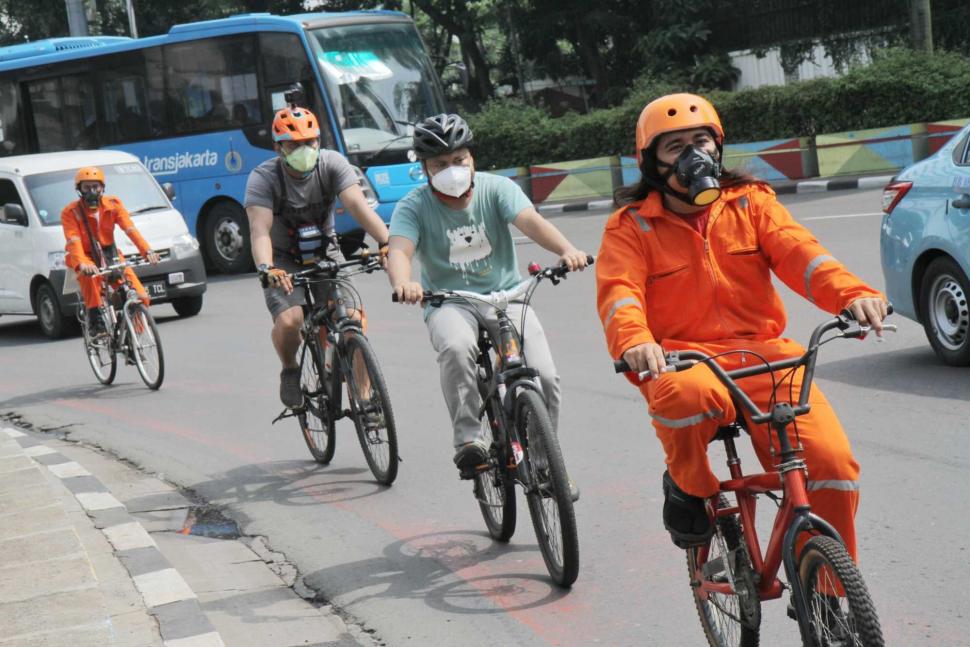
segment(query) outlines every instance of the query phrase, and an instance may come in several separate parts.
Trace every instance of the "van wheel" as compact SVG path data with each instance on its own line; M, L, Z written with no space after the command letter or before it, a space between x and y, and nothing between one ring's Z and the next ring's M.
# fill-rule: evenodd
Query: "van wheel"
M67 335L76 333L78 329L77 317L67 316L63 313L56 293L51 284L44 283L38 288L35 298L35 312L41 329L45 336L51 339L58 339Z
M177 314L182 318L194 316L200 312L203 304L203 295L182 297L171 300L172 304Z
M231 274L243 273L252 269L249 223L244 209L235 202L219 202L208 212L204 235L204 241L206 256L212 267L222 273Z
M948 365L959 366L970 366L970 281L957 263L949 257L940 257L931 262L922 279L920 312L927 338L939 358Z

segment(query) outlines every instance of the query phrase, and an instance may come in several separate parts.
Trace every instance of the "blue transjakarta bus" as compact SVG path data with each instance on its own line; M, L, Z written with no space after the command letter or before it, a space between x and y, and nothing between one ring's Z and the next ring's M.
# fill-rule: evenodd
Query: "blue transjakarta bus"
M312 13L289 16L251 14L176 26L164 35L140 39L117 37L58 38L0 48L0 155L98 148L120 149L136 155L161 183L171 183L176 205L199 240L211 266L225 272L242 272L251 267L248 222L242 204L249 170L273 155L270 126L275 110L285 106L284 94L297 82L302 85L307 106L321 119L322 145L341 152L359 169L364 190L386 222L396 201L424 179L420 166L408 158L414 121L445 111L441 87L413 21L405 14L385 10L342 13ZM337 230L351 240L363 234L338 203L336 211Z

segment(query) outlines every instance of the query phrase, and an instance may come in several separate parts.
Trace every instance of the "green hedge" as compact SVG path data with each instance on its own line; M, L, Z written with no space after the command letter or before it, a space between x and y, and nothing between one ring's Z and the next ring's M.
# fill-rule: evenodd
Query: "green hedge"
M741 143L951 119L970 116L970 59L954 53L939 52L932 54L896 49L881 52L869 66L854 68L841 78L815 80L734 92L698 92L708 97L720 112L728 142ZM581 115L572 114L552 119L542 110L514 100L494 101L468 119L475 133L477 165L481 168L501 168L633 153L635 122L644 105L654 98L684 89L646 80L633 88L627 100L618 106Z

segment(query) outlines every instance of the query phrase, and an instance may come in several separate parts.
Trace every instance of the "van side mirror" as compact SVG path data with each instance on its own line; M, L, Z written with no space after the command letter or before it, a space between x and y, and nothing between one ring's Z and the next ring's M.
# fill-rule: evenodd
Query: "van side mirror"
M175 199L175 190L173 184L169 182L166 182L161 185L163 191L170 201Z
M15 224L26 227L28 224L27 216L22 206L18 204L8 203L3 206L3 222L10 224Z

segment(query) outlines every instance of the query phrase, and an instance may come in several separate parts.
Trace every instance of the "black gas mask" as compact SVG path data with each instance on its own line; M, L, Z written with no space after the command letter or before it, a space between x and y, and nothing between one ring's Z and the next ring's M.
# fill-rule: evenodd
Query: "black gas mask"
M664 175L661 190L689 204L697 206L706 206L717 200L721 192L719 178L722 170L720 162L705 151L688 144L671 166L658 161L658 166L669 166L670 170ZM667 181L671 176L675 176L680 184L688 189L687 195L671 189Z
M101 188L92 190L82 191L78 188L78 194L87 206L93 208L98 206L103 191Z

